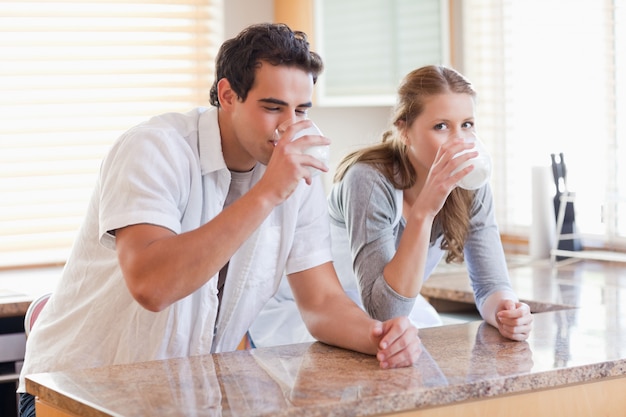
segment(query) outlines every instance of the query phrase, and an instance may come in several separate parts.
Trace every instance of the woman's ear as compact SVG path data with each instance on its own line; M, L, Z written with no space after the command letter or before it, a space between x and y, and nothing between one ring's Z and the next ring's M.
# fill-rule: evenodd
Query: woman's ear
M229 81L225 78L223 78L218 81L217 88L217 93L219 102L221 108L226 108L230 107L237 98L237 94L233 90Z
M402 143L408 146L407 128L405 120L399 120L394 123L394 125L398 132L398 136Z

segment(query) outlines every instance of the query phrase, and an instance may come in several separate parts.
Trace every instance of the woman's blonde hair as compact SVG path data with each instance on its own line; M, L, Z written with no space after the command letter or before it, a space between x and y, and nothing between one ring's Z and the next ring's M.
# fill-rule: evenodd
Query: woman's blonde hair
M391 120L391 128L383 134L381 143L364 148L349 154L340 162L334 177L334 182L339 182L351 166L358 162L370 164L380 171L397 189L408 189L416 183L417 175L408 157L407 147L400 137L399 126L408 129L417 117L423 112L426 99L436 95L450 92L467 94L475 98L477 94L469 81L456 71L448 67L432 65L419 68L407 74L402 81L397 92L397 102ZM442 208L435 218L435 223L441 226L444 237L440 247L447 251L446 262L463 262L463 247L469 228L471 207L475 193L456 187L450 194Z

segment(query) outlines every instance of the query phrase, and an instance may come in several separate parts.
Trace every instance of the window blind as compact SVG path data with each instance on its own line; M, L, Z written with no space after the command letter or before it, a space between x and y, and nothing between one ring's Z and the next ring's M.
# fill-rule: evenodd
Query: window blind
M187 110L198 105L208 105L209 90L213 79L214 57L222 40L222 13L220 0L122 0L0 1L0 167L0 267L63 263L66 259L85 212L101 161L110 146L121 133L137 123L162 112Z
M568 170L568 188L576 194L576 224L588 243L599 242L601 246L626 247L626 176L622 162L626 153L626 130L624 125L626 37L626 0L528 0L521 2L510 0L468 0L463 3L464 26L463 51L464 72L477 88L479 97L477 122L478 131L493 153L495 170L492 176L498 219L502 230L507 233L527 233L532 222L531 211L532 192L531 175L533 167L550 167L550 153L564 153Z

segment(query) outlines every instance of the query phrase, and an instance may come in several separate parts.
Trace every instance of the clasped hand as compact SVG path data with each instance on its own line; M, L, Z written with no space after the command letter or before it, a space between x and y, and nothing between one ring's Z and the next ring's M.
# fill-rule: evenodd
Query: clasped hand
M418 334L418 330L410 321L407 317L397 317L383 322L378 322L372 330L372 338L377 341L378 349L376 356L382 369L412 366L418 360L423 348Z

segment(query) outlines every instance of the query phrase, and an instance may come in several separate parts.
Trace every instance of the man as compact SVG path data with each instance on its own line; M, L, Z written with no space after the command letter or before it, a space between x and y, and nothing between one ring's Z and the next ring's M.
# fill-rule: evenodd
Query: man
M216 59L216 80L211 90L211 109L199 108L186 114L163 114L129 130L115 143L102 165L100 175L88 212L60 282L30 334L18 392L23 393L26 374L168 358L234 350L259 311L272 296L285 272L309 332L320 341L377 356L382 368L412 365L421 351L417 330L403 317L382 323L369 318L342 290L331 262L326 202L320 177L312 177L309 166L327 172L327 166L303 152L310 146L330 144L326 137L309 135L292 142L295 132L311 126L305 115L311 106L313 86L323 66L320 57L309 50L306 36L283 25L255 24L223 44ZM21 394L22 415L32 415L32 396ZM273 133L285 121L293 122L278 139Z

